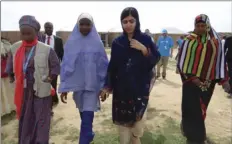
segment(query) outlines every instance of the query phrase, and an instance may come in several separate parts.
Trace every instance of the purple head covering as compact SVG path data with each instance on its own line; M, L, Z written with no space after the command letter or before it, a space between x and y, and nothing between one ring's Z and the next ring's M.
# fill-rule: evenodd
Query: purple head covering
M61 76L61 81L59 89L59 92L66 92L84 90L88 90L93 91L99 90L99 88L103 86L108 64L108 59L102 42L93 22L92 17L88 14L84 13L79 16L78 21L64 46L64 53L63 60L61 64L61 71L60 78ZM83 18L88 18L92 23L92 28L90 32L86 37L82 35L79 30L79 21Z
M25 15L21 17L19 21L19 27L24 26L22 25L27 25L32 27L35 28L36 31L39 31L40 29L40 25L38 21L36 20L34 16L29 15Z

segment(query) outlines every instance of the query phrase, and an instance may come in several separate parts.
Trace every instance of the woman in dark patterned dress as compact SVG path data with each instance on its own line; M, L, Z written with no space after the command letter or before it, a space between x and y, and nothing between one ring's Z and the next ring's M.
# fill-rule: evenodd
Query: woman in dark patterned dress
M113 105L112 109L113 123L118 125L119 129L120 139L120 144L128 144L130 141L134 144L140 144L140 138L143 134L143 116L148 104L149 96L149 92L152 75L153 74L152 70L159 60L160 59L160 55L155 46L155 45L150 36L141 32L140 27L139 15L136 9L132 7L129 7L124 9L121 15L121 22L123 30L123 34L115 39L112 44L111 53L111 57L108 69L108 74L105 87L101 92L102 99L106 93L113 92Z
M228 81L228 72L226 66L225 56L224 49L222 46L221 41L216 31L212 27L209 20L208 15L202 14L197 16L194 23L195 27L194 31L189 34L185 39L182 45L178 61L178 66L183 84L182 89L182 124L181 124L183 132L187 139L187 144L203 144L206 139L206 132L205 123L206 113L207 109L215 88L216 83L220 83L227 92L230 88Z

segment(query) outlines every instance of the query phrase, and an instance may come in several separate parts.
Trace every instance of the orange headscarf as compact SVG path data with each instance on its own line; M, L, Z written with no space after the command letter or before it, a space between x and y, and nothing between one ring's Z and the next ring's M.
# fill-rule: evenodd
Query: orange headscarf
M16 80L15 91L14 100L16 107L16 111L17 117L19 120L21 112L21 108L24 92L24 86L23 82L25 77L24 76L23 70L23 66L25 55L26 46L27 47L31 47L35 46L38 42L38 41L36 38L34 41L30 42L23 41L21 46L17 49L15 56L14 64L15 76Z

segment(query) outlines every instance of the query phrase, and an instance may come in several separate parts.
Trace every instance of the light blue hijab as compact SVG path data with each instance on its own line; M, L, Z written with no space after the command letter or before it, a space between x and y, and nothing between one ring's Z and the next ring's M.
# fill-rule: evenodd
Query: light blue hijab
M61 64L61 75L60 73L61 82L58 91L61 92L76 92L82 90L95 91L99 91L103 87L107 71L108 63L108 59L102 42L93 22L92 18L88 13L84 13L79 16L78 21L64 46L64 53L63 60ZM82 35L79 30L79 21L84 18L89 19L92 23L92 28L90 32L86 37Z

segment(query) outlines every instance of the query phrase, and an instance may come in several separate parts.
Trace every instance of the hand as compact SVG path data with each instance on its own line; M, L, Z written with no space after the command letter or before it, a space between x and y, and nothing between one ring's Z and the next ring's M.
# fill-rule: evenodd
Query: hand
M101 101L103 102L108 98L110 93L109 89L105 88L101 89L103 90L100 90L99 96Z
M146 47L138 41L134 39L133 38L130 42L130 45L131 47L141 51L144 49L146 49Z
M65 92L63 93L61 93L60 97L62 102L66 104L67 102L67 94L69 93Z
M196 79L192 80L193 83L199 87L201 87L203 84L200 80L199 78L194 78Z
M9 75L10 83L13 83L15 81L14 77L10 76Z
M230 85L228 81L225 82L225 84L224 82L222 86L225 92L230 93L231 89Z
M51 77L42 77L43 82L51 83L52 81Z

